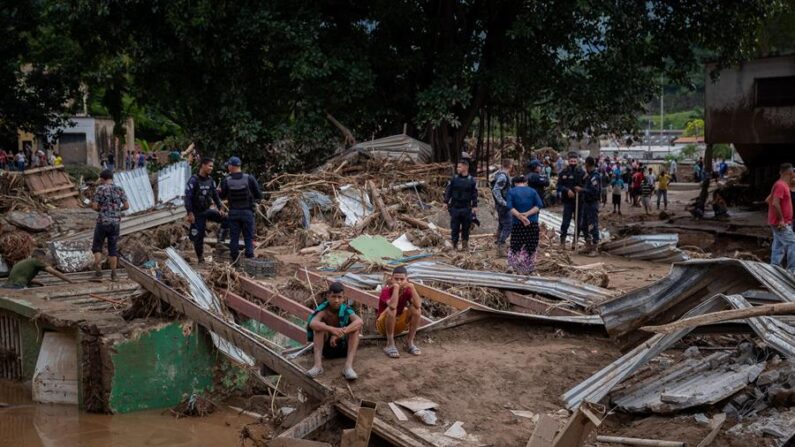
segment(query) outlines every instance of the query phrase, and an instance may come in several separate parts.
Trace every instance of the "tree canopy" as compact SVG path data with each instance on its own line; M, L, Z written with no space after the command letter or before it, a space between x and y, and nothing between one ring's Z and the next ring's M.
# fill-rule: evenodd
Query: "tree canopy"
M465 137L479 124L508 124L528 146L575 133L633 132L637 115L663 81L687 85L689 77L707 59L728 65L753 55L764 26L785 9L783 0L667 0L590 2L579 0L441 0L429 1L381 0L265 0L154 0L150 1L26 0L46 33L30 37L16 24L14 41L1 43L6 69L20 67L30 53L35 55L39 73L57 74L58 61L66 59L81 68L78 77L54 90L69 94L79 80L114 118L136 110L159 116L207 151L220 154L238 153L271 170L296 168L329 155L343 140L329 116L346 126L359 140L401 132L405 124L411 136L433 143L436 159L455 159ZM25 121L10 114L6 97L2 99L0 121L9 125ZM31 43L61 51L49 54L52 62L30 50ZM3 22L15 22L5 9ZM59 44L44 39L57 35ZM50 103L46 110L59 110Z

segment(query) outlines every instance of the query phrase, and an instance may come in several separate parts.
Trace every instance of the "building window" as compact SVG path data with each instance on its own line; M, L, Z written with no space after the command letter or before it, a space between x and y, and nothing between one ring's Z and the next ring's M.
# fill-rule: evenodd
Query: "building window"
M755 79L755 85L756 89L755 102L755 107L776 107L795 106L795 76L760 78Z

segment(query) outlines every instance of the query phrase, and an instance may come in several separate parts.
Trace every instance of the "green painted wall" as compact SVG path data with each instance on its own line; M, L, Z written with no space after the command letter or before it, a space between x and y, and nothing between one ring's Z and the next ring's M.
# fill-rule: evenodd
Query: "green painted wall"
M146 409L170 407L179 403L184 395L212 388L214 369L217 358L209 337L202 331L194 331L188 336L183 335L182 326L178 323L172 323L166 326L147 332L134 339L117 343L111 357L114 368L109 406L114 413L122 413Z

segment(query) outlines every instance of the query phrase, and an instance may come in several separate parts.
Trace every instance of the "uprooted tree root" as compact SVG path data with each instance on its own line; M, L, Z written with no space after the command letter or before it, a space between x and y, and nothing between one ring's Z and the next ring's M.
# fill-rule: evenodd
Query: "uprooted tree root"
M6 262L12 265L30 256L35 246L35 241L28 233L20 231L14 231L0 236L0 253Z

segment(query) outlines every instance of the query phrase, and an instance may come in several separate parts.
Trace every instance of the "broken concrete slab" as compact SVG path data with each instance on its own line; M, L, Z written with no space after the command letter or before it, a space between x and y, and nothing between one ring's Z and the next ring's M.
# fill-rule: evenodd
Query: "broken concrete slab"
M73 241L53 241L48 244L50 252L55 261L56 266L61 272L68 273L80 272L88 269L92 266L94 259L91 249L92 242L89 240L75 240Z
M5 217L6 221L19 228L31 232L40 232L48 230L53 225L54 221L49 215L33 211L24 212L22 211L13 211L6 214Z

